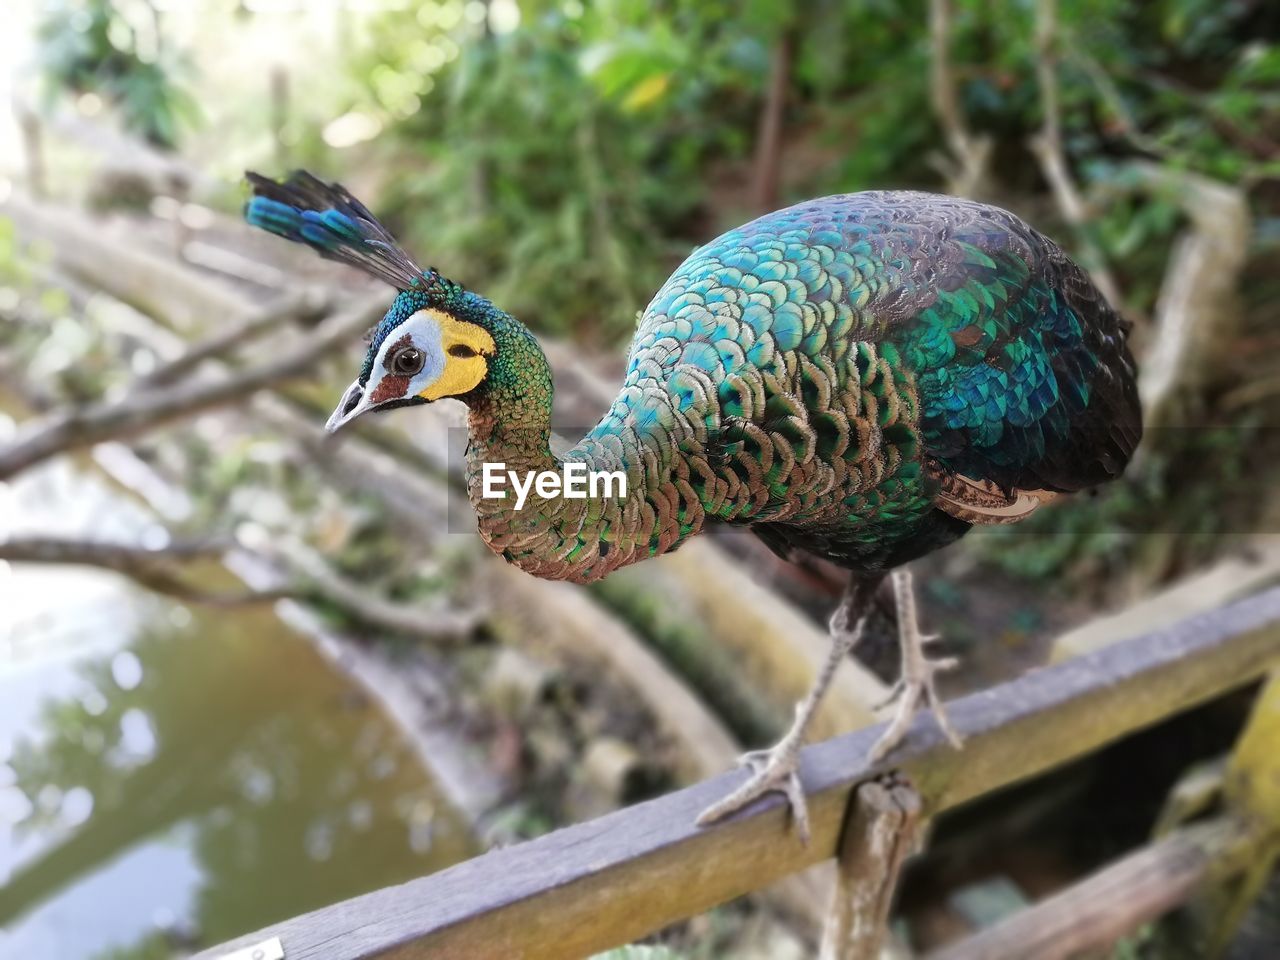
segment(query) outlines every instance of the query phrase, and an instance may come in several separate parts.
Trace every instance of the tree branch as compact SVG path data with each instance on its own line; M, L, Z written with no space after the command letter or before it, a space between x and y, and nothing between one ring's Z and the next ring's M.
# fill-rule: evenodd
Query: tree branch
M1119 286L1106 264L1101 248L1088 234L1087 225L1093 216L1071 174L1061 139L1061 110L1058 80L1058 49L1056 0L1037 0L1036 13L1035 46L1037 51L1036 67L1043 117L1041 131L1029 139L1029 146L1039 163L1063 218L1076 230L1085 265L1095 284L1113 307L1119 310L1124 303Z
M990 137L983 135L975 136L968 129L950 62L952 8L950 0L930 0L930 18L931 62L930 85L932 106L942 128L951 156L936 158L938 167L949 182L949 192L961 196L979 196L986 191L992 145Z
M1073 42L1067 37L1060 41L1066 49L1067 56L1087 75L1104 102L1111 111L1126 139L1137 149L1163 158L1169 154L1168 148L1142 131L1116 84L1097 59Z
M321 317L329 305L331 299L319 290L291 290L270 303L250 309L239 322L193 344L178 356L135 381L135 387L153 388L172 384L194 370L206 360L224 357L233 350L271 331L297 321Z
M776 39L773 47L768 85L760 111L752 179L752 199L756 210L761 213L776 209L780 202L781 165L785 109L796 43L795 28L788 26Z
M1219 370L1238 315L1237 297L1240 275L1246 262L1250 224L1249 207L1243 190L1201 175L1148 162L1138 162L1129 169L1138 186L1175 198L1192 223L1176 240L1158 296L1154 326L1157 332L1145 357L1138 385L1149 436L1154 426L1166 425L1176 398L1199 395L1201 389Z
M303 599L308 595L319 594L359 621L404 636L413 637L437 644L462 642L472 635L483 617L478 609L460 610L436 609L384 600L378 596L365 585L356 583L335 572L320 556L298 544L277 543L265 549L266 555L278 561L306 585L305 589L294 591L294 596Z
M175 573L173 567L199 559L217 560L232 549L243 549L223 540L175 540L157 549L121 543L63 538L21 537L0 541L0 560L18 563L57 564L89 566L119 573L152 591L192 604L230 606L292 599L307 603L321 597L363 624L438 644L461 642L472 634L481 619L480 612L430 608L380 599L367 585L357 584L335 572L322 558L297 544L273 543L251 554L281 572L285 582L273 587L223 591L206 589Z
M212 382L182 382L162 390L135 392L116 402L95 404L47 418L25 429L15 442L0 450L0 480L60 453L106 441L127 438L196 413L246 400L260 389L303 374L320 358L366 330L385 310L385 297L380 296L360 301L323 322L294 348L273 361Z
M0 541L0 559L13 562L48 564L82 564L120 571L169 559L185 560L218 557L233 545L228 540L208 539L172 540L163 547L155 548L110 542L46 537L12 537Z
M230 547L229 542L213 540L173 541L161 548L154 549L121 543L55 538L21 537L0 541L0 560L20 563L80 565L106 569L126 576L150 590L187 602L219 606L273 601L285 595L278 591L211 591L195 586L172 572L173 565L199 559L216 559Z
M0 214L12 220L22 242L43 241L54 251L56 262L88 287L110 291L114 297L180 331L212 329L225 322L228 317L241 315L246 297L241 292L212 277L192 270L189 266L154 251L138 237L139 225L88 217L84 213L59 206L33 202L14 190L0 206Z

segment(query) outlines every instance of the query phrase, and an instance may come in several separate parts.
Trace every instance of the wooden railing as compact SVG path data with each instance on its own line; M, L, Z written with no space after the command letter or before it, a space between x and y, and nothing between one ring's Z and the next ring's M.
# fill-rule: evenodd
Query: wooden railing
M1065 763L1160 720L1256 680L1280 666L1280 591L1279 587L1174 625L1038 671L948 704L952 721L967 743L961 753L950 748L930 718L920 717L904 745L880 765L865 762L878 730L865 728L806 748L801 772L810 798L813 839L807 847L794 838L780 800L767 797L728 822L705 830L695 826L696 813L737 785L743 773L731 773L523 844L496 850L438 873L299 916L199 955L202 960L228 957L297 960L404 958L566 960L624 944L835 856L843 867L823 955L839 958L868 955L855 945L850 900L886 911L896 867L892 850L875 870L856 868L885 852L866 849L882 814L892 830ZM1245 870L1240 851L1273 850L1280 833L1280 809L1194 825L1136 854L1069 892L1076 915L1107 890L1172 861L1183 870L1176 896L1184 899L1209 870ZM1167 894L1132 913L1135 925L1168 909ZM950 957L1023 956L994 948L966 952L963 942L946 954ZM917 810L877 812L873 808L900 794ZM1273 767L1267 774L1280 784L1280 758L1272 751L1253 750ZM860 785L883 785L874 796ZM1280 682L1268 688L1280 701ZM1000 938L1000 929L975 935Z

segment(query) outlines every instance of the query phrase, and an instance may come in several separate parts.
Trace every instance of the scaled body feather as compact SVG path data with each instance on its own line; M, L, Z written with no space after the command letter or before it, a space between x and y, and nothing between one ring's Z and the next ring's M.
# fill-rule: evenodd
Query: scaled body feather
M1076 491L1119 476L1142 430L1125 325L1074 263L1053 243L1004 210L968 201L920 193L878 192L823 198L777 212L729 232L694 252L666 283L640 319L621 394L604 420L568 458L607 459L614 448L634 474L645 461L656 463L677 515L655 543L682 539L705 519L751 524L774 549L803 548L855 569L879 570L901 563L963 535L971 523L1017 520L1054 493ZM1006 492L1009 508L992 504L991 488Z
M562 458L548 446L552 388L549 365L529 330L490 302L414 264L365 208L341 188L299 173L283 185L250 175L256 195L246 210L251 222L388 280L402 291L378 330L352 397L360 397L384 341L421 310L436 309L488 331L495 348L482 382L460 397L470 408L468 482L483 538L495 551L540 577L589 581L632 562L672 550L710 521L748 525L779 553L804 548L861 573L876 574L957 539L975 523L1016 522L1050 498L1119 477L1142 434L1134 365L1126 344L1127 327L1061 248L1006 211L972 201L915 192L870 192L821 198L780 210L724 234L692 253L658 292L640 319L620 394L599 424ZM627 474L628 497L616 500L531 497L525 509L481 496L483 463L501 461L514 470L556 470L566 461ZM382 406L426 402L408 395Z

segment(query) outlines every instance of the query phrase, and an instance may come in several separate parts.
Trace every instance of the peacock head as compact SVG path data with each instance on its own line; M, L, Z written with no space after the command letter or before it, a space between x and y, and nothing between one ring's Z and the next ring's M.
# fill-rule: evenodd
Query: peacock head
M470 296L449 284L456 295L412 289L401 291L375 331L358 378L346 389L342 399L325 426L332 433L367 412L425 403L447 397L463 397L478 387L488 376L490 362L497 352L494 338L465 302Z
M425 403L446 397L464 397L484 383L498 349L490 329L497 310L489 303L439 275L435 269L420 269L362 203L339 184L326 184L304 171L297 171L281 183L251 172L245 174L254 192L244 211L248 222L277 235L310 246L325 257L352 265L396 287L400 292L373 334L360 374L348 388L325 429L334 432L367 412Z

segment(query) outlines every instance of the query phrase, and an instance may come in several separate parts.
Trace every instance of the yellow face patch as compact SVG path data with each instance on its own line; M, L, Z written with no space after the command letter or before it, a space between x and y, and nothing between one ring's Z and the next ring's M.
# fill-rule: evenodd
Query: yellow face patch
M431 401L446 397L462 395L474 389L486 376L488 369L488 359L496 352L496 345L490 333L478 325L459 320L441 311L428 309L427 314L437 323L441 336L441 348L445 361L444 369L439 377L418 395L424 399Z

